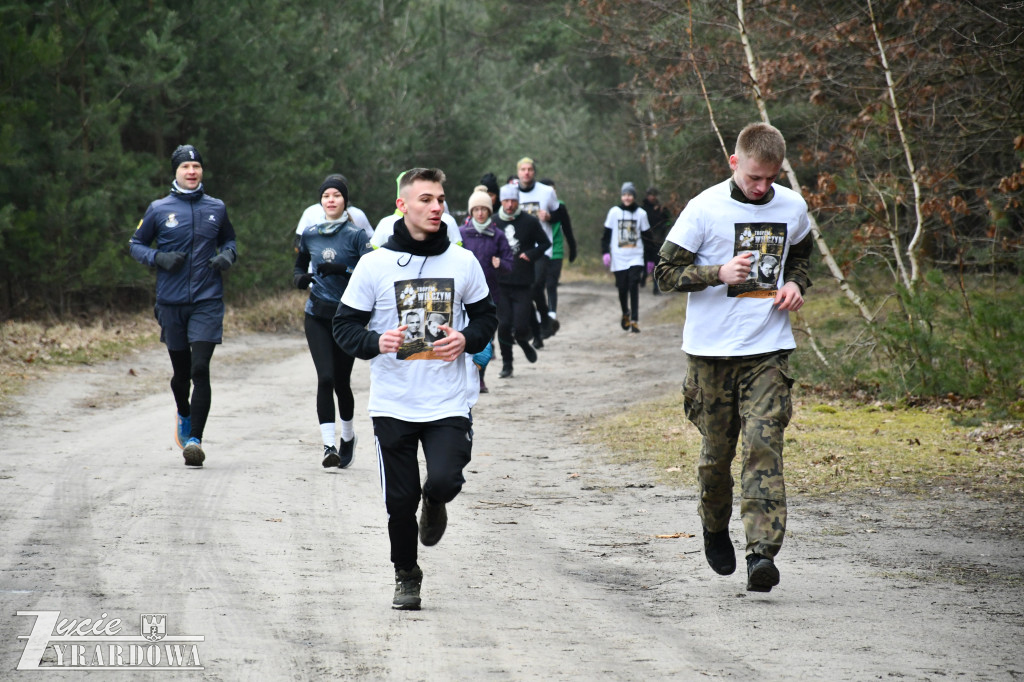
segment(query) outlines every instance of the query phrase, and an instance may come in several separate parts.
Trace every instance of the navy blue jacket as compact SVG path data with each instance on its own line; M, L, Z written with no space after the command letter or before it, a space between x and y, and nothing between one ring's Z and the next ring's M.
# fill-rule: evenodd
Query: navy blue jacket
M187 257L183 266L173 273L157 268L156 301L161 304L189 304L223 297L223 286L221 272L209 266L209 260L222 251L230 249L232 261L236 259L237 250L234 230L222 201L204 194L201 187L194 193L180 193L173 189L168 196L150 204L129 243L131 256L144 265L155 267L155 255L159 252L184 252Z
M363 255L373 251L366 233L348 219L341 227L329 222L311 226L304 231L299 239L293 277L296 282L306 271L312 262L313 274L310 296L304 313L329 320L333 318L354 268ZM345 266L345 273L320 274L317 269L323 262Z

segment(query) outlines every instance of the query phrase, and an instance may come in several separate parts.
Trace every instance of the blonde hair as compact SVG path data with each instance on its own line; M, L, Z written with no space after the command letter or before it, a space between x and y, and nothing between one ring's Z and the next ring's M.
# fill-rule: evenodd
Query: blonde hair
M743 128L736 139L735 155L750 158L760 163L775 165L782 165L786 155L786 143L782 134L777 128L765 123L752 123Z

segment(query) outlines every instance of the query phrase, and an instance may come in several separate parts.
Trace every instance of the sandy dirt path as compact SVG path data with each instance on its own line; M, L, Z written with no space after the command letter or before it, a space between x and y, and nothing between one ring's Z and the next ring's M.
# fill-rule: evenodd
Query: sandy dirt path
M1024 678L1024 534L1020 512L961 498L914 500L888 495L818 501L791 499L789 536L779 558L782 584L769 594L746 593L743 571L719 578L704 563L694 492L660 486L650 471L621 463L580 437L588 421L646 398L676 392L684 374L678 326L645 323L658 306L682 306L682 298L642 294L641 335L620 331L613 285L567 284L561 290L562 328L531 366L518 357L514 378L500 381L494 364L475 414L476 441L464 491L449 507L449 530L438 547L421 549L424 610L398 613L390 608L393 580L366 399L368 364L356 362L357 453L350 470L323 471L314 408L314 372L302 336L254 335L228 339L213 357L213 407L206 433L207 466L187 469L173 441L173 404L167 386L170 365L161 346L103 365L54 373L26 392L15 414L0 419L3 446L0 461L0 680L68 679L330 680L821 679L1003 680ZM35 619L16 612L60 611L62 618L121 618L123 635L138 635L141 614L165 614L166 635L203 636L196 649L203 671L107 673L53 668L44 673L16 671ZM52 642L41 657L44 667L58 663ZM741 538L741 524L733 519L732 538ZM677 532L697 537L656 538Z

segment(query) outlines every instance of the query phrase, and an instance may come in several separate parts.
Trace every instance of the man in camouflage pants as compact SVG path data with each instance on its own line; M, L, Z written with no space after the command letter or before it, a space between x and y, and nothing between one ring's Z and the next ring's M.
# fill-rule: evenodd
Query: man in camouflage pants
M784 431L792 414L788 357L795 345L788 312L799 310L809 284L808 269L812 243L806 203L798 193L774 183L785 157L785 139L776 128L759 122L745 127L738 136L735 153L729 158L733 177L708 189L690 201L671 230L660 252L655 277L662 290L689 292L682 348L687 353L688 367L683 393L685 414L703 436L698 468L699 504L707 562L719 575L733 574L737 563L728 528L732 510L732 462L742 435L741 496L740 511L746 537L747 590L767 592L780 582L774 560L784 539L787 515L782 456ZM760 261L782 263L782 268L758 268Z

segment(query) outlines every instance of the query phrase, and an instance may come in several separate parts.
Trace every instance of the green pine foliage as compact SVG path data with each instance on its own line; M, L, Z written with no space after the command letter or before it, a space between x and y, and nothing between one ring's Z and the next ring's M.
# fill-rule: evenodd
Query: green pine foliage
M316 191L324 174L341 171L349 178L352 202L376 221L394 210L395 175L415 165L439 166L448 173L449 205L458 214L483 173L513 174L518 157L535 156L541 173L556 177L583 232L581 239L595 253L601 221L623 177L600 169L603 159L630 157L613 129L626 126L614 98L580 93L599 91L609 76L582 57L583 28L571 26L559 2L534 2L519 6L461 1L304 3L120 1L109 3L55 2L8 4L0 8L0 311L5 316L76 315L107 307L146 306L152 297L152 275L128 257L126 244L149 202L166 194L172 179L168 156L179 143L193 143L204 154L206 191L225 201L238 234L240 265L229 273L228 296L258 297L290 286L293 230L303 209L317 201ZM609 193L577 206L572 199L576 179Z

